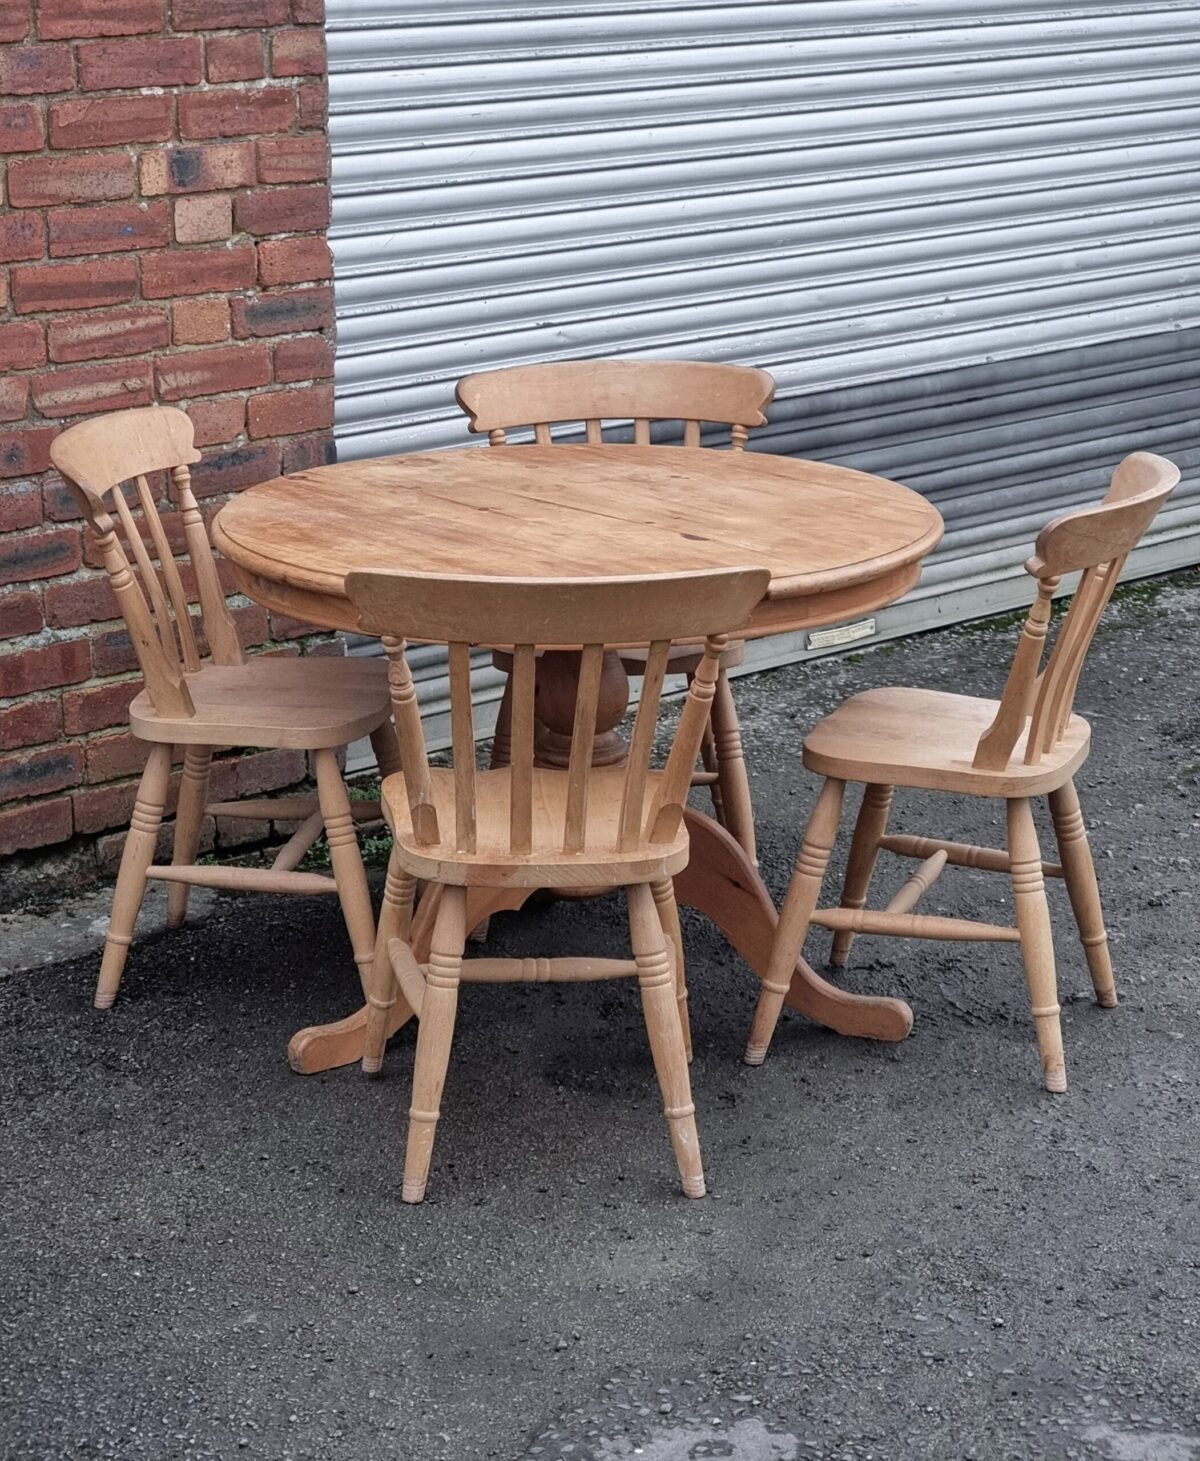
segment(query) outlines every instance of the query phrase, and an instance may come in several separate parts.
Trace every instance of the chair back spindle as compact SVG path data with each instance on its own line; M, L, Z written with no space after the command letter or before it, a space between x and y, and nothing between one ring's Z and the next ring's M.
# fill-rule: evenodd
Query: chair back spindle
M674 741L649 815L649 841L654 842L670 842L679 828L704 730L709 722L720 666L721 655L728 643L728 637L722 634L706 636L703 657L691 681Z
M415 839L422 846L435 846L441 841L441 831L432 794L432 785L422 723L413 678L407 661L405 640L381 631L382 643L389 662L389 688Z
M536 649L529 644L520 646L514 651L512 675L510 826L510 848L515 853L528 853L532 847L532 798L535 731L536 726L535 701Z
M641 694L631 740L619 819L618 838L619 851L628 851L635 847L641 837L647 779L657 725L662 692L667 670L671 646L670 640L659 639L650 644L646 661Z
M477 373L461 380L456 399L470 418L470 431L487 433L491 445L506 445L508 430L532 426L536 445L553 445L553 426L583 423L587 445L602 445L605 421L633 421L634 445L650 446L652 422L677 421L683 424L683 446L700 447L703 422L729 426L732 450L744 450L749 428L766 424L765 409L774 396L775 383L769 373L755 368L702 362L623 360L600 360L542 364Z
M1179 481L1180 474L1174 464L1149 452L1136 452L1118 465L1102 503L1063 515L1043 529L1025 570L1038 580L1037 596L1024 625L996 716L977 744L973 765L980 770L1000 770L1006 766L1023 731L1028 727L1023 762L1034 766L1058 744L1067 732L1083 665L1095 633L1128 556ZM1053 596L1063 577L1075 573L1082 575L1044 670L1040 669L1048 632Z
M389 658L393 703L415 840L423 846L445 845L451 829L439 826L424 736L406 653L406 640L449 643L454 796L454 852L518 855L627 852L669 843L677 836L728 633L743 627L769 587L769 571L751 568L611 579L529 581L372 571L351 572L345 583L364 632L380 634ZM499 643L513 646L512 749L509 766L476 772L469 649ZM606 650L647 647L645 683L623 772L591 765ZM538 651L579 653L570 763L566 769L535 768L535 703ZM654 777L651 766L660 701L672 643L704 641L703 656L688 691L663 772ZM483 826L479 812L482 779L507 784L507 817ZM562 807L552 847L535 845L535 793L544 806ZM616 805L616 815L598 816L600 795ZM596 844L598 826L604 826L604 845Z
M149 480L157 473L167 473L195 583L199 610L213 663L238 665L245 660L220 582L207 531L191 485L189 465L201 459L194 447L191 421L184 412L173 408L149 407L114 413L76 424L57 436L49 452L94 536L156 712L167 718L188 719L195 713L186 679L202 667L196 624L172 543ZM133 484L132 502L125 484Z
M475 737L470 672L470 644L454 640L449 646L452 742L455 779L455 844L457 852L474 853L477 847Z
M148 527L158 560L161 576L169 597L186 672L196 672L200 667L200 656L191 619L190 607L184 589L177 564L145 475L139 474L136 480L137 492L142 511L142 520ZM150 573L151 582L155 581L155 575Z

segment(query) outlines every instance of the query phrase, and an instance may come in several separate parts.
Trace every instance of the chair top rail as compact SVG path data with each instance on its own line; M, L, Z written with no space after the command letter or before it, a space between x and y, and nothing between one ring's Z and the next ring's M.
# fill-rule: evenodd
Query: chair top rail
M346 591L357 609L362 632L443 643L576 647L596 643L612 646L649 643L659 639L691 641L743 628L770 585L768 569L747 567L679 573L592 578L526 579L378 570L352 571L346 578Z
M468 418L471 432L500 432L517 426L535 426L539 443L550 444L549 424L579 420L587 425L588 441L600 442L600 423L605 420L634 420L637 441L648 445L650 420L683 420L686 445L699 445L699 424L705 421L743 428L765 425L765 409L774 396L775 382L767 372L753 367L704 362L617 359L539 364L473 374L460 381L455 396Z
M1173 462L1149 452L1136 452L1125 458L1114 471L1109 490L1100 504L1066 513L1045 526L1037 540L1034 554L1025 567L1034 577L1063 576L1124 557L1133 549L1180 480L1180 472Z
M198 463L203 457L194 447L192 422L184 411L171 407L150 406L111 413L81 422L66 429L50 445L50 459L58 471L79 490L97 502L121 483L164 470Z
M178 561L149 478L166 472L192 570L200 613L214 663L232 665L244 662L237 631L224 596L204 521L191 486L189 465L202 459L194 448L192 423L183 411L170 407L146 407L111 413L70 426L52 442L49 455L81 509L93 535L145 679L147 691L159 715L187 719L195 712L184 677L201 669L197 630ZM126 484L133 484L135 496L128 495Z
M1043 529L1025 569L1038 580L1038 594L1024 625L996 716L977 744L973 764L977 769L996 770L1005 767L1022 732L1029 727L1023 759L1026 764L1037 764L1067 732L1084 660L1127 558L1181 478L1174 463L1149 452L1136 452L1125 458L1114 471L1108 491L1101 503L1062 515ZM1063 576L1078 572L1082 575L1044 671L1041 666L1050 624L1052 598Z

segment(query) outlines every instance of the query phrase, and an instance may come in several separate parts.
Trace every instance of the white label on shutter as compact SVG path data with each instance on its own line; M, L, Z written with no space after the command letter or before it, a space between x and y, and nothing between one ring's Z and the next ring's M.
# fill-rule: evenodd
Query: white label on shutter
M819 649L838 646L872 637L876 632L876 621L874 617L812 632L808 635L807 645L808 649Z

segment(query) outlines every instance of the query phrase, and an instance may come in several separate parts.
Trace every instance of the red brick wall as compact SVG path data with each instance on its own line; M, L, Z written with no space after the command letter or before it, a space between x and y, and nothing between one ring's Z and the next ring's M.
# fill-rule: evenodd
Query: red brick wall
M0 6L0 716L0 856L80 840L109 862L130 810L143 750L125 731L127 703L138 688L132 653L71 501L48 467L48 445L59 428L82 415L161 400L188 410L205 457L193 480L208 512L246 485L331 458L333 325L330 254L325 238L329 209L323 0L5 0ZM273 789L304 773L302 756L270 751L220 763L213 788L220 797ZM245 643L294 654L310 647L303 629L239 599L235 611Z

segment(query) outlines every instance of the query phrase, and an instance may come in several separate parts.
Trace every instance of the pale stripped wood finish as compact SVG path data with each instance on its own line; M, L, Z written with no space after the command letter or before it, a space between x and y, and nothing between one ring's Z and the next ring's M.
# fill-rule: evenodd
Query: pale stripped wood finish
M834 929L833 961L844 964L855 933L1020 942L1047 1091L1067 1089L1054 956L1044 878L1065 878L1099 1005L1115 1006L1116 995L1097 883L1073 777L1088 755L1091 728L1072 708L1084 660L1123 563L1180 479L1174 464L1148 453L1134 453L1119 464L1103 502L1058 518L1042 531L1026 570L1037 580L1036 596L1021 635L1002 697L999 702L919 689L872 690L853 697L815 727L804 742L804 765L826 778L803 840L746 1051L748 1064L763 1061L806 933L811 923ZM1008 851L885 832L896 785L1006 800ZM947 863L1009 873L1015 901L1016 927L915 914L911 911ZM819 910L816 902L838 826L846 781L866 783L840 908ZM876 857L880 849L923 860L921 867L883 912L864 907ZM1032 811L1032 797L1048 795L1062 864L1043 862ZM1064 575L1082 575L1043 670L1053 593Z
M603 444L605 423L632 419L636 444L650 445L652 422L681 422L683 445L698 447L705 422L729 427L732 450L743 451L749 428L766 423L765 409L774 396L775 382L767 372L743 366L681 361L593 360L516 367L467 376L458 385L457 396L474 432L487 431L491 445L506 445L508 431L519 426L533 427L538 444L550 445L555 425L583 423L588 444ZM749 786L743 757L740 727L726 671L744 658L744 645L734 640L723 658L714 706L711 766L692 780L709 788L716 816L740 842L752 860L757 861ZM506 687L493 748L492 766L506 765L510 706ZM697 655L683 644L672 650L668 673L688 676L694 672ZM621 662L630 677L642 674L640 659L627 654ZM498 668L509 671L508 655L499 650L493 658Z
M192 489L188 467L198 461L189 418L178 409L153 407L119 412L77 424L57 437L49 452L92 530L146 683L130 707L131 730L151 745L121 863L95 998L98 1009L114 1003L148 878L168 882L168 926L183 923L192 885L296 893L337 892L364 984L373 959L374 923L351 811L335 751L366 734L388 755L390 706L385 675L377 665L327 658L246 660L220 582L205 524ZM209 805L207 794L213 748L298 748L312 752L319 795L297 804L255 802L254 809ZM220 868L196 864L203 817L218 811L225 815L264 815L302 823L270 869ZM171 865L153 865L155 842L168 799L173 749L183 755ZM190 603L152 479L167 475L198 603ZM324 827L334 867L333 879L294 870Z
M741 636L757 637L854 619L902 596L919 578L921 561L942 536L941 518L925 498L895 483L848 469L760 454L656 447L559 445L429 453L339 465L253 487L222 509L212 531L244 591L270 607L330 628L355 629L358 617L345 592L345 574L358 566L436 571L488 574L501 565L514 577L606 576L754 563L770 571L771 586ZM693 858L675 880L678 899L711 918L758 979L768 970L778 913L745 850L715 820L687 811ZM785 1002L808 1018L844 1035L898 1042L911 1030L912 1014L904 1001L840 990L800 960ZM296 1031L288 1047L293 1069L310 1074L362 1059L369 1008L365 1006L341 1020ZM569 754L578 656L542 654L537 682ZM606 658L594 756L626 711L623 652ZM521 907L530 889L470 889L468 926L475 929L492 912ZM427 959L439 898L423 898L412 919L412 948ZM412 1016L402 997L379 1016L389 1035ZM396 539L397 514L404 516L403 541ZM534 495L509 511L514 496Z
M461 981L565 981L636 975L683 1191L701 1197L704 1187L690 1087L682 942L671 879L688 861L684 808L728 630L742 626L768 587L763 569L732 570L685 575L545 582L372 571L350 573L345 584L364 631L381 635L389 658L394 713L404 770L383 781L383 805L394 841L372 975L363 1063L368 1072L379 1069L391 1013L400 998L420 1019L402 1197L409 1203L424 1199ZM470 890L547 887L623 887L628 901L633 959L464 960ZM512 647L512 761L503 767L477 771L469 666L470 647L493 636ZM592 749L606 644L646 644L645 685L625 765L594 766ZM580 646L570 760L566 769L535 766L534 728L540 637L550 631L556 644ZM453 767L431 767L406 651L406 639L449 643ZM671 644L680 638L704 642L664 768L651 769L654 732ZM428 957L419 962L407 936L414 879L430 883L423 900L438 903Z
M918 581L922 559L940 540L944 526L935 508L920 495L898 484L852 469L766 454L657 446L563 445L423 453L340 464L254 486L224 506L213 523L214 542L235 567L240 586L260 603L331 628L355 630L357 617L345 594L345 577L354 569L395 568L398 554L410 571L486 576L502 565L506 576L531 580L686 572L747 564L769 569L771 586L740 637L751 638L803 629L864 613L896 599ZM396 522L404 523L403 542L397 540Z
M765 410L774 397L775 381L766 371L736 365L666 360L603 359L572 362L544 363L473 374L460 380L456 394L474 432L487 433L494 444L504 444L507 430L529 426L544 434L538 440L548 444L553 426L568 423L584 426L589 443L601 443L605 422L633 422L636 444L649 445L652 422L672 421L682 423L685 445L698 447L704 422L738 428L735 445L744 445L747 429L766 424Z
M895 852L900 856L925 859L939 851L945 851L949 865L1001 872L1010 872L1011 860L1006 851L944 840L899 834L879 837L879 849ZM1063 873L1061 865L1042 861L1043 876L1061 878ZM852 906L844 898L842 906Z

